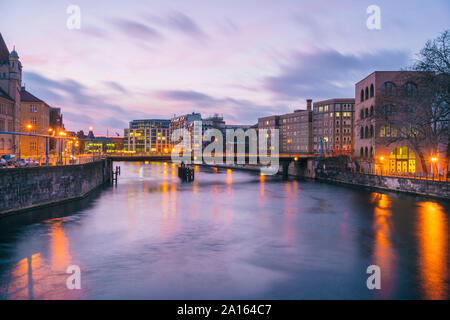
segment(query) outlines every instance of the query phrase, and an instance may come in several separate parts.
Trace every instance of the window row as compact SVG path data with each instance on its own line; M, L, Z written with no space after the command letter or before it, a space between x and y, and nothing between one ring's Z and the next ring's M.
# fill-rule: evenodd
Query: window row
M362 127L360 129L360 139L371 138L375 137L374 136L374 126L372 125L371 124L369 128L368 126Z
M374 107L372 106L369 108L361 109L360 112L360 119L362 119L374 116Z
M366 87L364 91L364 89L361 89L360 96L360 101L362 102L368 99L374 97L374 86L372 83L370 86L370 98L369 96L369 87Z
M381 89L381 95L386 97L393 96L398 96L413 97L417 96L418 90L417 85L413 82L409 81L403 85L399 90L395 83L391 81L387 81L382 84ZM371 83L370 88L370 91L368 87L364 88L366 89L361 89L360 94L360 103L374 96L374 87Z
M373 147L370 147L370 149L367 147L363 148L362 146L360 149L360 157L363 158L367 158L365 159L371 158L371 160L374 156L374 152Z

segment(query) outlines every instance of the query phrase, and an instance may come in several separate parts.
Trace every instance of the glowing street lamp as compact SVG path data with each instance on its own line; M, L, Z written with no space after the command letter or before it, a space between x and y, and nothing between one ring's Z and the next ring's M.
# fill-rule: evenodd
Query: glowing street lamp
M432 156L430 160L431 160L431 171L433 174L434 177L435 171L433 167L433 165L435 165L438 161L438 157L434 156Z
M385 170L385 164L384 162L385 158L382 154L379 158L379 159L381 163L381 175L383 175L383 171Z
M31 129L34 127L30 124L28 124L27 123L26 128L30 130Z

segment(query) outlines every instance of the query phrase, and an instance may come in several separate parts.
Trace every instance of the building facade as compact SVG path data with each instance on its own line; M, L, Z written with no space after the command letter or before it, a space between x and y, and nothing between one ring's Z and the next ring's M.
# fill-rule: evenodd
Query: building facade
M51 134L56 133L60 131L64 131L65 130L63 122L63 116L61 112L61 108L51 107L50 106L49 115L50 113L49 120L49 133ZM49 152L51 153L55 153L57 148L57 139L55 138L50 138L49 141Z
M0 131L14 131L14 110L15 102L4 90L0 88ZM13 135L5 134L0 134L0 156L8 154L15 154L14 145L14 139Z
M258 128L258 137L259 135L259 130L264 129L262 130L267 130L266 134L267 142L267 146L268 150L272 150L273 143L271 140L271 136L272 130L279 130L280 128L280 116L278 115L274 115L270 116L258 118L257 130ZM279 144L280 146L280 141Z
M275 129L279 129L279 149L280 153L308 154L312 152L312 143L313 139L312 134L312 99L307 100L306 110L295 110L294 112L280 115L276 115L260 118L258 120L258 130L263 129L267 130L268 146L272 147L271 136L271 130Z
M0 32L0 131L18 132L20 127L20 108L21 102L20 97L22 74L22 66L17 52L14 50L10 52L9 51ZM19 136L12 134L0 134L0 154L19 154Z
M355 143L354 156L358 158L364 171L369 172L410 175L420 174L423 172L418 155L408 144L406 139L397 139L402 134L400 129L390 123L394 122L401 123L400 119L406 116L409 98L416 96L421 90L421 83L423 79L423 74L419 72L407 71L377 71L372 73L355 85L355 91L356 103L355 108L356 124L354 129ZM430 159L426 159L428 166Z
M193 123L196 121L202 121L201 114L199 113L192 112L192 113L179 116L175 116L170 120L169 129L170 144L172 148L173 147L183 139L181 137L175 141L171 139L173 132L178 129L188 129L192 136Z
M352 154L354 147L353 135L354 127L354 109L355 99L350 98L344 99L332 99L315 102L313 108L312 124L313 146L313 153L324 155Z
M147 119L145 120L134 120L129 123L129 128L124 130L124 151L128 152L143 153L166 153L170 152L169 129L171 121L162 119Z
M280 153L303 153L307 154L312 152L312 140L313 140L311 131L312 127L312 100L308 99L307 102L307 110L296 110L292 113L280 115Z
M20 131L26 133L48 135L50 126L50 106L40 99L29 93L23 86L20 92L21 100ZM20 136L20 157L43 157L46 153L46 139L42 137L32 136Z

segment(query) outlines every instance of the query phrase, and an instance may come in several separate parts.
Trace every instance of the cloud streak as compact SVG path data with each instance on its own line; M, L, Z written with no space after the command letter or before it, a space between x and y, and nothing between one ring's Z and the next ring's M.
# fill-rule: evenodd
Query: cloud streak
M317 50L313 52L295 52L291 57L288 62L280 66L280 71L278 75L267 77L263 80L263 88L270 91L277 97L282 99L293 100L300 98L311 97L329 98L338 97L349 97L354 96L354 84L375 70L396 70L408 64L408 53L401 51L390 51L386 50L375 53L368 53L359 55L343 54L335 50Z
M125 35L131 38L142 40L160 40L163 38L160 32L154 28L145 24L131 20L125 19L121 19L117 18L111 20L111 23L120 31Z
M84 126L93 125L100 128L108 127L120 130L128 126L128 117L131 113L135 117L149 117L154 116L147 113L136 110L131 110L117 104L110 103L110 97L99 92L90 92L89 88L79 82L72 79L54 80L33 72L24 72L24 80L28 84L26 89L51 105L57 106L61 106L65 115L65 120L72 124L76 124L78 129L80 123ZM121 92L126 89L114 82L107 82L111 87Z
M185 109L191 108L193 111L206 113L203 116L213 113L223 113L228 122L229 119L234 123L242 123L251 124L256 123L258 117L275 113L286 112L288 111L286 107L263 105L244 99L237 99L230 97L218 98L200 92L188 90L166 90L164 91L156 91L155 96L161 100L182 103L185 107Z

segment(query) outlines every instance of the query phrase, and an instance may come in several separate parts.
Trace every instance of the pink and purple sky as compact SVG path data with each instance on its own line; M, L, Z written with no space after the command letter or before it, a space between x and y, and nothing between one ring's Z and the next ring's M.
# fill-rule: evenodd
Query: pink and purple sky
M29 91L53 106L62 108L67 130L86 130L92 125L96 134L117 133L122 134L130 119L165 118L194 111L206 116L220 112L228 123L255 124L258 117L286 112L305 107L305 98L317 100L339 97L354 97L354 83L375 70L398 70L412 64L414 56L428 39L432 39L449 27L450 2L446 0L420 1L351 0L328 1L281 0L277 1L255 0L188 0L66 1L34 0L8 1L0 0L0 31L10 50L15 46L24 67L23 81ZM381 8L381 30L370 30L366 27L367 7L374 4ZM68 5L79 5L81 12L81 30L69 30L66 26Z

